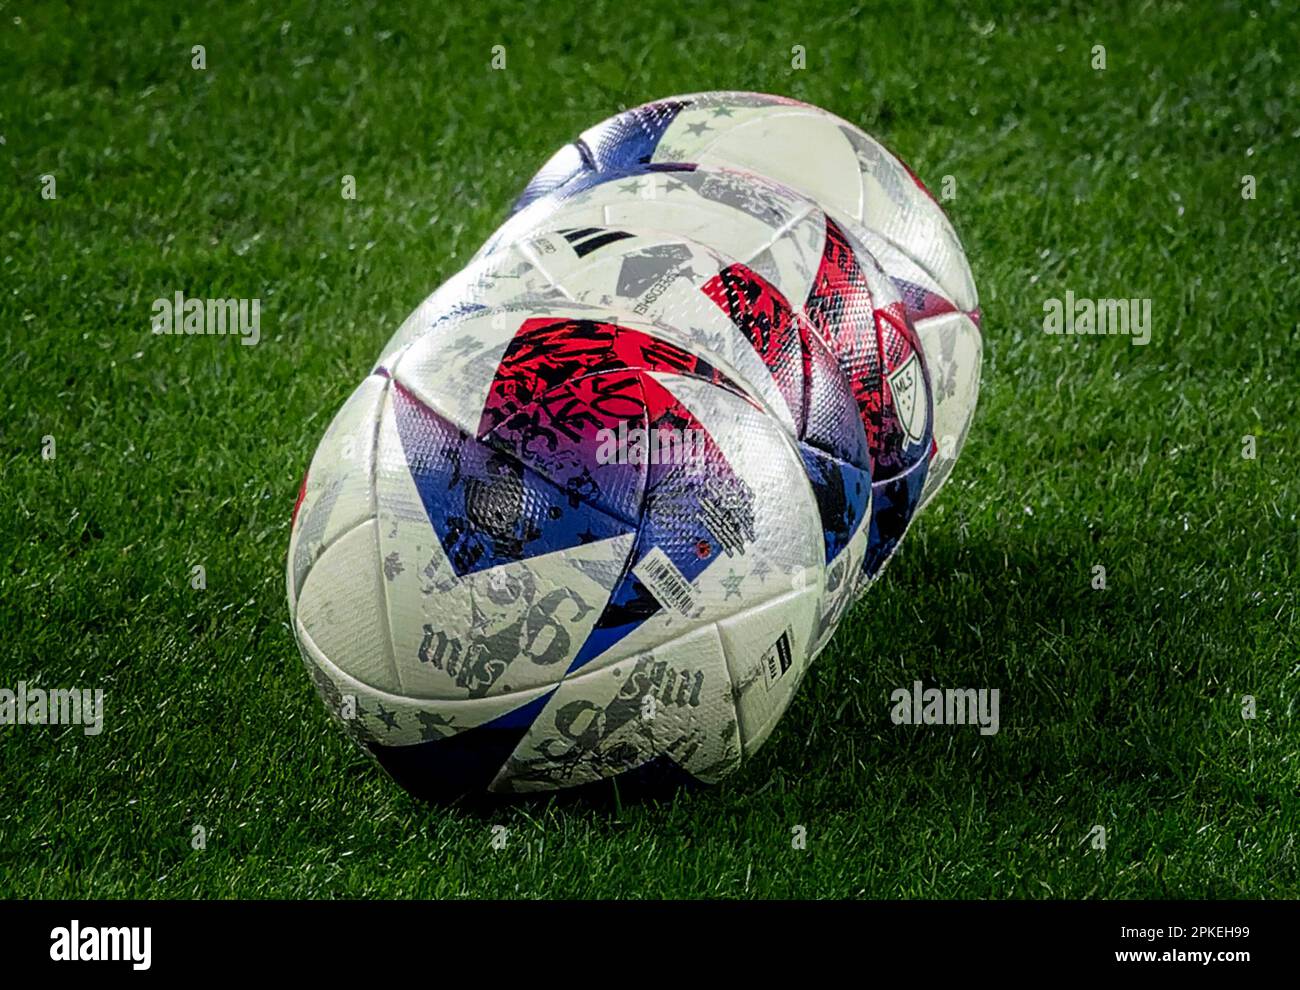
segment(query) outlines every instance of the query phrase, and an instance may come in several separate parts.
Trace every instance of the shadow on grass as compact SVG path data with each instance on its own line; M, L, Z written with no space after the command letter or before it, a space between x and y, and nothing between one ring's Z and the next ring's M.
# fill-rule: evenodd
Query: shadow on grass
M872 769L910 775L954 772L946 779L965 790L974 781L1011 783L1046 774L1064 779L1083 765L1134 778L1185 761L1176 728L1150 715L1186 704L1193 689L1166 666L1143 664L1139 680L1132 676L1143 660L1128 650L1141 639L1153 650L1187 649L1214 629L1211 612L1181 614L1174 630L1149 596L1094 590L1090 582L1097 532L1082 525L1042 535L1008 527L991 536L961 539L927 519L883 576L845 620L828 650L814 665L775 736L741 773L759 783L779 772L797 790L811 767L843 778L836 751L852 739L855 759ZM564 790L522 795L458 794L426 789L408 777L405 788L427 803L485 817L508 807L557 805L606 815L628 805L668 801L687 791L719 792L663 760L611 779ZM1000 695L1000 732L982 737L976 726L897 727L891 722L889 694L918 680L927 688L998 688ZM1142 748L1131 745L1135 732L1146 741Z

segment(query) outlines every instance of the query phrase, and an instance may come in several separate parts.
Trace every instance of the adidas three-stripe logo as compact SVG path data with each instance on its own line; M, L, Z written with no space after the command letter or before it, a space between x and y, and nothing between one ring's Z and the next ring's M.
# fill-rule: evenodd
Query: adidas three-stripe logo
M582 258L605 245L634 236L627 232L594 227L579 229L565 229L557 231L570 243L578 257Z

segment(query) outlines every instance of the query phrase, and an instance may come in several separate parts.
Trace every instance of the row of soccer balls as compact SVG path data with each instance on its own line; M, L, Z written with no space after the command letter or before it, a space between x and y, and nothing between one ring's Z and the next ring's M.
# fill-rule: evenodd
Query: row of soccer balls
M312 460L295 512L288 566L289 605L300 650L328 707L405 788L433 799L469 792L549 790L624 775L720 780L765 741L842 614L879 573L917 513L946 480L965 438L977 395L981 349L976 291L962 249L944 213L905 165L861 130L813 106L751 93L708 93L647 104L599 124L555 155L529 184L511 217L469 264L411 313L335 418ZM609 445L628 436L670 438L646 454Z

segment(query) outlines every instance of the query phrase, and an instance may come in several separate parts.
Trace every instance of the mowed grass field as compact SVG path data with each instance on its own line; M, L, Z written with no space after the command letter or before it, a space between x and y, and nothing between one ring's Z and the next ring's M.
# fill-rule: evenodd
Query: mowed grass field
M1300 650L1297 633L1300 257L1300 26L1281 4L1001 4L869 6L596 2L534 10L503 4L104 4L2 3L0 33L0 685L104 689L104 728L0 725L0 895L11 897L1275 897L1300 895ZM490 235L525 180L566 139L617 110L660 96L713 88L755 89L809 100L854 121L898 151L933 189L952 175L957 196L946 204L971 258L985 315L985 369L979 412L961 463L871 594L846 620L768 745L724 786L647 799L552 797L502 805L431 807L407 798L330 723L299 660L287 621L283 567L297 486L322 431L402 318ZM175 294L262 299L261 343L151 335L150 302ZM1000 689L1001 731L893 725L888 694L913 684ZM1151 299L1151 342L1044 334L1044 302L1065 296ZM355 176L356 200L341 197L342 176Z

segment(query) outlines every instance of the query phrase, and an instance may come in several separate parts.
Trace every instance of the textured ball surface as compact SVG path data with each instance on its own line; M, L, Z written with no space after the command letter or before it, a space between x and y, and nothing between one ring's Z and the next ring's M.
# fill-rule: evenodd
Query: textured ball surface
M737 261L715 296L736 321L764 321L765 296L781 295L825 340L855 398L867 438L873 485L871 532L864 572L868 580L876 575L901 541L919 505L934 446L930 386L919 341L895 285L862 242L863 231L849 219L834 219L807 198L778 183L750 172L685 165L668 168L641 166L629 171L588 172L536 201L507 221L479 253L482 258L535 231L582 231L601 225L618 230L659 230L696 239Z
M786 98L748 92L708 92L668 98L636 107L593 126L553 156L527 186L515 207L519 210L557 190L587 181L595 174L682 163L743 168L770 177L813 199L833 216L855 221L888 246L868 245L898 287L930 364L934 385L934 434L937 447L920 503L929 502L948 477L964 443L977 400L982 349L978 298L972 274L955 231L938 203L907 165L877 140L850 123L822 109Z
M433 798L475 791L543 790L581 784L652 766L669 766L706 782L721 779L764 741L785 709L814 652L825 604L825 552L816 503L799 454L786 429L712 356L680 346L669 326L581 303L533 303L453 315L384 361L343 405L313 459L293 528L287 580L295 634L322 695L352 733L408 790Z
M735 378L756 394L790 434L798 449L817 502L825 544L828 594L819 646L828 639L844 609L851 603L867 561L871 514L871 457L855 394L844 379L831 346L807 317L757 272L714 249L677 235L596 226L538 233L481 258L435 291L399 329L382 353L389 355L436 327L450 313L550 297L612 306L671 326L670 334L687 349L716 354Z

